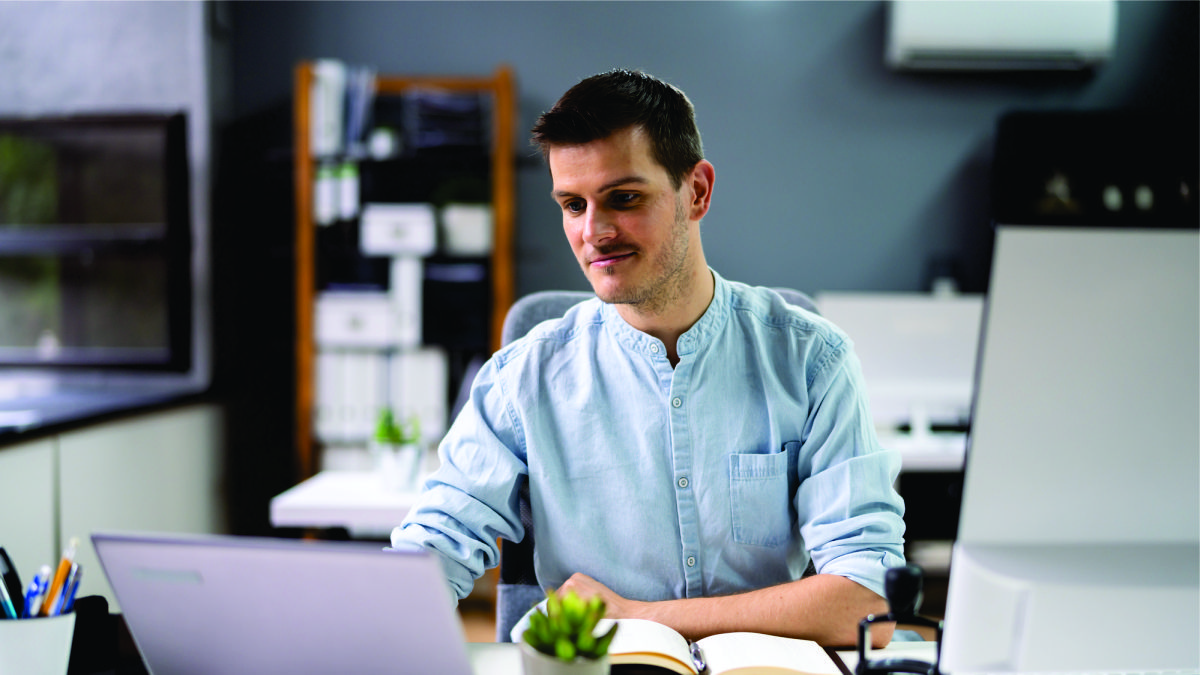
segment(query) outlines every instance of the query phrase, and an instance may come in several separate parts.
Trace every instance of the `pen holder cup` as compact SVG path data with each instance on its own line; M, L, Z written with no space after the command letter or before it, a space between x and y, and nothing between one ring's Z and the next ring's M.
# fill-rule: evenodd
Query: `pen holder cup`
M59 616L13 620L0 620L0 673L20 673L24 675L65 675L68 671L75 628L76 616L73 612Z

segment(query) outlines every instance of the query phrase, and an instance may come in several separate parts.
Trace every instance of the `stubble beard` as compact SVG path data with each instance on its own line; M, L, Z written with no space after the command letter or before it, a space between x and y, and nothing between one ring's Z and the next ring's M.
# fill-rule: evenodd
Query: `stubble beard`
M658 272L654 277L645 281L637 287L621 289L598 297L606 303L630 305L640 314L658 314L667 309L685 294L688 284L689 272L687 263L690 249L687 213L681 198L676 196L675 217L672 226L672 236L665 247L658 254L653 261L653 269ZM602 275L614 274L604 269Z

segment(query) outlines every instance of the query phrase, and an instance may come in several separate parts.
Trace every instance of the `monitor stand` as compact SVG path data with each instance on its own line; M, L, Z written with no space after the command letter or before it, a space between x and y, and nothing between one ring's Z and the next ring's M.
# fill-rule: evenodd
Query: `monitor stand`
M1200 649L1200 546L1194 543L1093 545L1087 544L960 544L954 548L942 656L943 671L956 674L980 671L1130 670L1194 668Z

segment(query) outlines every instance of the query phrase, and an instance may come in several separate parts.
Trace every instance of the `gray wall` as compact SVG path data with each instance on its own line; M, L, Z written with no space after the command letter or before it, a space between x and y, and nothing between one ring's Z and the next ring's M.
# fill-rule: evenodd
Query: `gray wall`
M533 119L579 78L613 67L640 67L679 85L696 104L707 153L717 168L714 204L702 228L709 262L726 277L764 285L788 285L805 290L920 290L930 261L947 257L959 259L965 290L984 289L991 246L987 200L990 145L997 116L1013 108L1103 108L1141 103L1196 106L1196 23L1194 3L1124 2L1119 5L1118 43L1113 59L1092 77L904 75L888 71L883 64L887 6L877 2L456 2L442 3L273 2L233 4L235 113L251 115L289 97L292 65L299 59L329 57L376 66L382 72L425 74L487 74L501 61L514 67L519 87L519 148ZM541 160L526 159L518 172L518 291L587 287L564 241Z

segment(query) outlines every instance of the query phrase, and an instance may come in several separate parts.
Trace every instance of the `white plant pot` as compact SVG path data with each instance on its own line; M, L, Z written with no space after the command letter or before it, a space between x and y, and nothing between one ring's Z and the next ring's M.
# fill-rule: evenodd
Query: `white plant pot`
M371 446L371 452L375 456L378 471L384 487L387 491L410 492L417 490L423 458L422 447L417 444L388 444L375 442Z
M609 661L607 656L600 659L582 659L578 658L570 662L562 661L555 657L544 654L531 647L526 642L521 642L520 646L523 670L524 675L609 675Z

